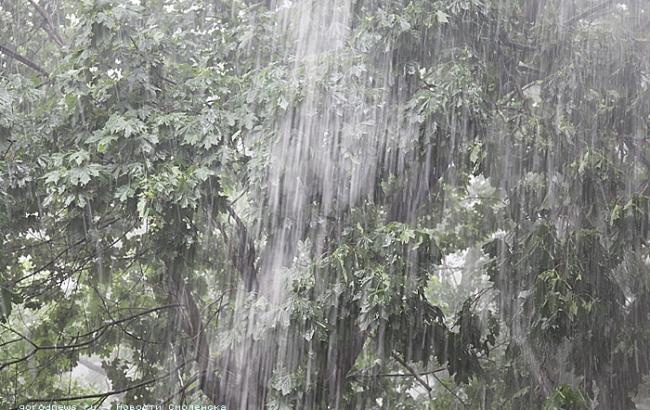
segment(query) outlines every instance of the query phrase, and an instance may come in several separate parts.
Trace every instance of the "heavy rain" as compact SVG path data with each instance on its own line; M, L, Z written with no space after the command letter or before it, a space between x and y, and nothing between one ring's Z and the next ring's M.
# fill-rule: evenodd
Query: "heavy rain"
M240 410L253 409L650 410L650 2L635 0L0 0L0 410Z

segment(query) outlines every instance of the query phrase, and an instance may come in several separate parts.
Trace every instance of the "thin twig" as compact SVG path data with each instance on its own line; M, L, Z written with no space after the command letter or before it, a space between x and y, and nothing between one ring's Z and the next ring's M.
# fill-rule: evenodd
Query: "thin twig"
M0 364L0 370L12 365L18 364L27 360L34 356L39 351L53 350L57 351L82 348L90 345L94 343L104 336L111 326L119 325L121 323L127 322L148 314L165 309L178 307L181 305L175 304L170 304L149 309L127 317L107 323L98 328L84 334L76 336L75 340L92 335L93 337L86 341L65 345L50 345L42 346L38 345L31 340L14 329L2 324L0 326L10 331L29 343L33 347L32 351L23 357Z
M620 0L606 0L602 2L573 17L566 23L567 26L571 26L575 24L579 21L588 17L614 4Z
M414 377L413 373L381 373L377 374L352 374L347 377L355 378L366 377L366 378L385 377ZM447 370L447 367L443 367L429 371L416 373L420 376L425 376L441 372Z
M423 378L396 353L392 351L391 356L415 377L416 379L428 392L430 395L432 388ZM431 373L431 374L438 382L441 385L455 397L463 406L467 406L467 403L463 400L452 390L447 386L436 376L435 372Z
M392 351L391 356L407 370L408 370L411 375L429 392L433 391L432 390L432 387L409 365L398 355L394 352L393 353Z
M40 399L32 399L28 400L20 406L19 406L11 410L16 410L25 405L31 403L50 403L72 401L97 398L103 398L123 393L142 387L155 383L167 377L173 372L185 366L185 361L176 368L160 376L146 380L135 385L129 386L123 388L101 393L56 398Z
M171 402L175 397L183 393L194 383L199 380L199 374L195 374L176 392L171 395L161 403L164 406Z
M463 400L451 389L435 374L431 374L441 386L442 386L456 398L463 406L467 406L467 403Z

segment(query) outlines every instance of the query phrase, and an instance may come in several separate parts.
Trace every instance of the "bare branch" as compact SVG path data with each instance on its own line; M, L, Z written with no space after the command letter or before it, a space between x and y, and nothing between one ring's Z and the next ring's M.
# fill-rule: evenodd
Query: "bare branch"
M45 20L45 24L44 28L52 40L61 48L64 46L63 40L56 29L50 16L44 8L33 0L28 0L29 2Z
M13 50L5 46L0 45L0 53L7 55L7 56L20 62L45 77L49 77L49 73L39 65L35 63Z
M432 387L410 366L396 353L392 351L391 356L416 378L416 379L430 394L432 390ZM468 404L463 400L452 390L447 386L436 376L435 372L429 373L437 380L439 384L453 395L459 402L465 406Z
M0 370L12 365L23 362L34 356L39 351L52 350L57 351L82 348L90 345L99 340L112 326L116 326L122 323L130 321L142 316L158 311L166 309L180 307L176 304L170 304L148 309L130 316L109 322L91 331L81 335L76 336L75 341L85 337L92 336L91 338L85 341L64 345L50 345L42 346L38 345L24 335L13 329L5 325L0 325L18 336L32 346L33 350L25 356L0 364Z
M388 377L414 377L414 374L410 373L381 373L377 374L352 374L347 377L354 378L365 378ZM425 376L434 374L442 372L447 370L447 367L443 367L428 371L415 373L420 376Z
M189 387L197 381L199 380L199 375L195 374L184 384L182 385L180 389L171 395L166 399L162 402L163 406L167 405L168 404L176 397L185 393Z
M432 392L432 387L422 378L418 372L417 372L400 357L397 353L394 352L390 355L407 370L428 392Z

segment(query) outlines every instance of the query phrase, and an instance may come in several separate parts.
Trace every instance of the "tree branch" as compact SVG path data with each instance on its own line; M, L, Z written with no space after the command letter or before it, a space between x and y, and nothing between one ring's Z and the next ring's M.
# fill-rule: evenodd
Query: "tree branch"
M410 366L396 353L392 351L391 356L406 369L414 377L430 394L433 388ZM468 404L463 400L452 390L447 386L436 376L435 372L431 372L432 376L437 380L439 384L452 394L459 402L465 406Z
M49 77L49 73L39 65L31 61L25 57L13 50L5 46L0 45L0 53L2 53L13 59L18 61L45 77Z
M90 394L75 396L62 397L58 398L36 399L32 399L28 400L20 406L16 407L11 410L17 410L26 404L33 403L49 403L73 401L97 398L104 398L123 393L152 384L168 377L172 373L185 366L185 362L161 376L149 379L141 382L135 385L130 386L102 393Z
M64 46L63 40L54 26L53 22L50 16L44 8L33 0L28 0L29 2L37 11L43 18L45 21L46 25L44 28L52 40L61 48Z
M201 313L190 291L183 280L180 270L182 265L177 255L169 258L165 258L165 266L171 287L170 292L173 299L182 307L181 312L186 318L184 330L188 336L192 339L195 351L195 360L199 369L199 387L203 392L214 404L218 404L224 400L224 396L217 381L211 365L210 347L205 330L205 325L202 320Z
M620 0L606 0L602 2L573 17L566 23L567 26L571 26L575 24L580 20L584 19L610 6L614 4Z
M365 378L388 377L414 377L413 373L381 373L377 374L352 374L347 377L354 378ZM434 370L417 373L417 375L422 376L432 375L440 372L448 370L447 367L442 367Z
M50 345L42 346L38 345L28 338L17 331L1 323L0 326L20 337L32 346L33 350L25 356L0 364L0 370L12 365L23 362L34 356L39 351L52 350L56 351L82 348L90 345L99 340L111 327L157 311L177 307L179 306L175 304L170 304L149 309L121 319L115 320L105 324L98 328L84 334L75 337L75 340L93 335L93 337L85 341L66 345Z
M239 269L247 291L254 291L258 289L257 269L255 263L256 256L255 245L251 236L249 235L247 227L231 206L227 205L226 209L231 218L233 218L236 224L239 238L238 260L234 262Z
M432 387L422 378L418 372L417 372L409 365L396 353L392 351L391 356L411 374L428 392L432 392Z

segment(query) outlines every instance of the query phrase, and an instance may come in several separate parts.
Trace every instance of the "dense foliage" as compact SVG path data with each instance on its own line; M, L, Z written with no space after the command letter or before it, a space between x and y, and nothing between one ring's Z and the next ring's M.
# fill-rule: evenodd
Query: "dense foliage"
M641 0L333 0L329 1L177 0L0 1L0 408L13 408L32 403L73 403L78 405L212 403L232 408L545 409L630 409L648 399L650 366L650 267L649 230L650 8Z

